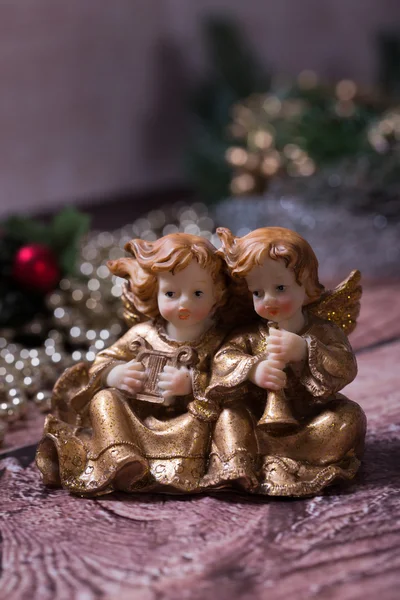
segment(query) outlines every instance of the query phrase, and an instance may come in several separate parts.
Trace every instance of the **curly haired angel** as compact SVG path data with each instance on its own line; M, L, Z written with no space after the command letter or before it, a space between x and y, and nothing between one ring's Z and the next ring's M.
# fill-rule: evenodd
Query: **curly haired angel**
M82 363L65 372L56 384L53 395L55 409L46 421L44 435L37 452L37 463L46 484L59 485L77 494L94 496L108 493L116 489L126 491L153 490L179 493L196 491L206 469L212 425L219 415L218 403L206 398L204 392L209 382L210 364L212 357L222 342L226 329L218 326L219 315L228 298L226 267L223 259L216 254L216 248L206 239L187 234L169 234L154 242L137 239L128 243L126 249L134 256L109 262L108 266L113 273L128 279L129 285L125 294L125 306L134 322L140 314L147 320L133 325L125 335L109 348L100 352L89 369Z
M214 359L212 380L207 392L209 398L224 395L225 403L214 429L209 470L203 482L205 486L223 487L234 484L263 494L300 496L317 493L334 480L353 478L359 466L364 444L366 425L365 415L358 405L338 392L355 378L357 370L355 358L345 333L353 330L358 313L361 289L358 283L360 276L357 270L332 292L326 292L318 278L318 262L310 245L295 232L279 227L260 228L238 239L226 228L217 229L223 245L221 252L233 277L246 282L252 295L257 319L253 324L234 331L226 340Z

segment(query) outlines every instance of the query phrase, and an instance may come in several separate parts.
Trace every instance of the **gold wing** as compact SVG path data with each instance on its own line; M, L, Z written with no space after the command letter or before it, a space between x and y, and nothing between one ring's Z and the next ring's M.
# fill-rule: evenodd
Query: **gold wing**
M348 335L355 329L360 310L360 300L362 293L362 288L360 284L361 274L359 270L353 270L345 280L334 289L324 293L319 300L307 306L309 311L320 318L333 322L337 325Z

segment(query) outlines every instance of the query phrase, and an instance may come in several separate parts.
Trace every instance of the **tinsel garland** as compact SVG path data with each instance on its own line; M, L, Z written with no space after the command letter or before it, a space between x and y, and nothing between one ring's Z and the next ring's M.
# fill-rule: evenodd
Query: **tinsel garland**
M3 438L8 424L25 416L30 401L35 403L43 413L50 409L52 388L58 376L69 366L80 361L93 361L97 352L115 342L127 328L123 320L123 306L121 299L123 279L111 275L106 265L107 260L124 256L123 248L126 242L137 237L151 241L169 233L183 232L204 236L216 242L213 232L214 224L205 205L198 203L188 206L181 202L165 209L153 211L133 223L113 232L92 232L84 238L80 248L78 264L79 277L66 277L61 280L58 288L47 296L46 301L50 311L50 317L36 318L19 329L0 329L0 443ZM32 347L17 341L21 339L43 339L43 344Z

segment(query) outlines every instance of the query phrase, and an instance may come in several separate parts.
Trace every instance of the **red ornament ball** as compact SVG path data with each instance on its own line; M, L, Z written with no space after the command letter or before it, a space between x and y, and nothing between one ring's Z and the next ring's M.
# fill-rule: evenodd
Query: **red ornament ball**
M50 248L45 245L39 244L30 244L22 247L18 250L14 258L13 269L12 273L14 278L23 288L32 290L43 293L47 293L55 288L60 278L60 271L56 257Z

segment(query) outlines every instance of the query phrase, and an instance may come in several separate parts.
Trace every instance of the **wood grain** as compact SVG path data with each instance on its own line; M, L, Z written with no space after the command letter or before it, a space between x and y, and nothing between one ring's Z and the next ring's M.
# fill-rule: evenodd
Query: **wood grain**
M393 290L366 290L360 326L353 336L353 345L359 349L359 376L345 391L362 405L370 422L364 465L357 479L346 487L329 489L324 495L309 500L270 499L231 494L188 497L115 495L94 500L74 498L61 490L47 490L42 485L37 471L27 458L17 460L15 451L0 454L0 498L2 550L0 600L92 600L103 599L171 600L180 599L201 600L207 598L253 600L294 598L298 599L391 600L397 598L400 578L400 405L398 397L400 345L397 317L400 301L394 299ZM37 438L39 418L29 415L26 444ZM18 446L22 432L13 431L9 449ZM377 303L385 308L376 316Z

